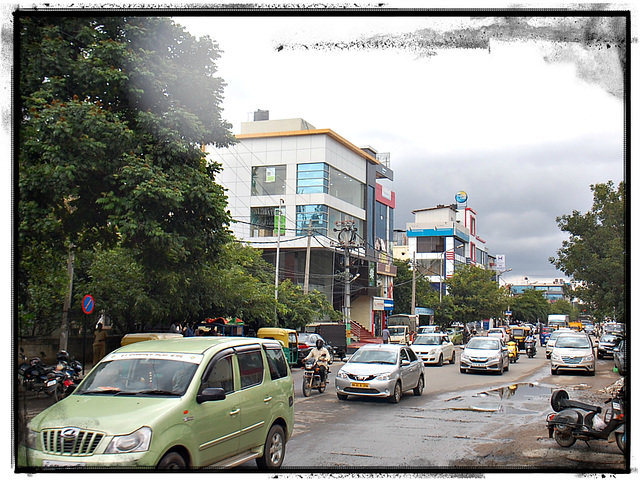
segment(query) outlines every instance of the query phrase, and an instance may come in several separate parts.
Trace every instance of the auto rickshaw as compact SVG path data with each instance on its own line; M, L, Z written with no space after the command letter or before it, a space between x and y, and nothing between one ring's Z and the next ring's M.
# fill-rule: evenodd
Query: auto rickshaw
M525 342L526 338L530 336L531 328L523 325L521 326L512 327L511 332L511 340L517 343L518 349L523 351L526 350L526 346Z
M299 360L298 355L298 336L296 330L273 327L263 327L258 330L257 337L260 338L273 339L279 341L282 345L283 351L288 361L290 366L297 365Z

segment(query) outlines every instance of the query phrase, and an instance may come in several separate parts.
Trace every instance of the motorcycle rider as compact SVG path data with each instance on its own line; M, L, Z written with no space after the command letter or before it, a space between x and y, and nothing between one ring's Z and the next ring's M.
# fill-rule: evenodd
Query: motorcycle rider
M317 362L320 371L321 379L321 385L325 387L326 379L330 357L329 351L327 349L324 345L324 341L322 339L318 339L316 343L316 347L312 349L304 360L305 361L308 359L312 359Z

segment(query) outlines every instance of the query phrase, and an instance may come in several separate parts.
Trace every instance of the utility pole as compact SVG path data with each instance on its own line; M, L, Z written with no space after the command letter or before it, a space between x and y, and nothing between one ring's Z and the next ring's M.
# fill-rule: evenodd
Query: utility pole
M412 267L412 291L411 314L415 316L416 294L416 271L417 267L415 257L415 251L413 252Z
M356 234L357 230L354 220L338 221L333 231L338 233L338 244L344 249L345 261L343 276L345 285L344 294L345 323L347 334L347 344L351 344L351 283L359 277L359 273L353 278L350 271L351 258L350 253L350 249L359 247L356 243Z
M304 289L304 295L308 294L309 286L310 263L311 239L311 228L312 222L310 218L308 226L308 236L307 240L306 259L305 266Z

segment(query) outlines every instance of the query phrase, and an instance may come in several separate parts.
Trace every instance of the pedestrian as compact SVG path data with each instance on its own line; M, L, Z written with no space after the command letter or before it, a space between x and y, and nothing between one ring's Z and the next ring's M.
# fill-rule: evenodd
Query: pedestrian
M94 331L93 354L93 364L95 365L105 356L106 350L106 339L108 335L106 331L103 328L103 324L99 322L95 331Z
M180 325L178 321L173 321L170 327L170 333L182 333L181 330Z
M390 332L386 325L382 332L382 337L383 343L388 344L389 342L390 336Z
M188 324L184 327L183 334L186 337L190 337L194 336L194 333L192 327Z

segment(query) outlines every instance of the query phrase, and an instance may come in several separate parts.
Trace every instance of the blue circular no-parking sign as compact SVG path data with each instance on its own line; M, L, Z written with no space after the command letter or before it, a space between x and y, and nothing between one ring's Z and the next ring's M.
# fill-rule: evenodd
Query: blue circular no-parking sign
M84 313L89 314L93 311L95 304L93 297L90 295L85 295L82 302L82 309Z

